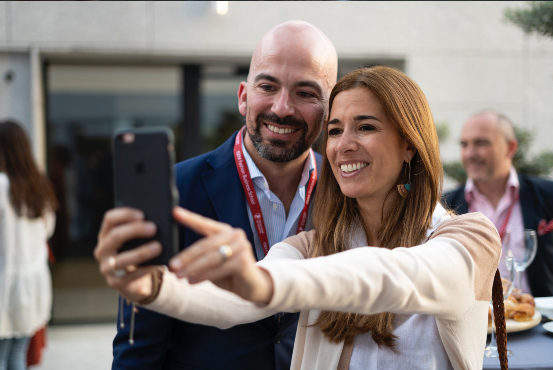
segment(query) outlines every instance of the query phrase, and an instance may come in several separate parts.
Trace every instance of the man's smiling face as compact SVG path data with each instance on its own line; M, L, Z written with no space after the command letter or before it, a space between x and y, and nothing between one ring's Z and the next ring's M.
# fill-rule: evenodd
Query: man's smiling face
M467 174L476 183L485 183L496 178L499 174L503 175L508 173L511 163L512 155L509 149L509 144L499 127L497 117L492 114L483 114L472 117L465 123L461 136L461 152L462 162Z
M335 80L335 65L329 57L328 47L319 40L302 39L284 31L274 36L268 35L256 50L251 65L247 83L242 82L239 92L239 111L246 116L246 124L249 138L260 156L273 162L286 163L299 157L308 150L318 137L324 124L330 90Z

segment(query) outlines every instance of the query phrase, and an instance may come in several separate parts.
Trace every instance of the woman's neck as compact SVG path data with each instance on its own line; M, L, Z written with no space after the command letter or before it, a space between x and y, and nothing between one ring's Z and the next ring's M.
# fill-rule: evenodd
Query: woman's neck
M378 233L382 225L382 223L387 217L393 206L399 199L399 193L393 188L387 197L382 198L358 199L358 203L364 223L365 228L368 232L367 239L368 246L379 246Z

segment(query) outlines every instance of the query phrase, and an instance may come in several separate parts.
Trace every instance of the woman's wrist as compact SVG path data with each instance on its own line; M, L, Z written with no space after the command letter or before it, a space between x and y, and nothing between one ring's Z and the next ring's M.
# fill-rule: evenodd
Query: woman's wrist
M271 276L268 271L261 267L260 269L263 282L263 286L264 288L262 292L260 292L260 296L258 300L257 299L257 304L262 305L267 305L271 302L274 292L274 284Z
M136 302L139 305L146 305L152 303L159 295L163 281L163 276L164 268L158 268L153 271L151 275L152 289L151 294L147 297L143 299Z

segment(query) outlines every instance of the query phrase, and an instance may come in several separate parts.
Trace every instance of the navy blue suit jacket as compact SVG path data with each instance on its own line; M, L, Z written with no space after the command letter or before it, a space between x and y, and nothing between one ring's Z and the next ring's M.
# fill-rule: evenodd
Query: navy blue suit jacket
M548 180L522 174L518 174L520 185L519 191L521 208L523 219L525 229L532 229L537 231L539 222L542 220L550 221L553 217L553 182ZM538 246L536 257L526 271L529 285L533 295L537 297L549 296L553 296L553 233L549 233L542 236L537 236ZM465 184L459 188L444 194L443 201L456 212L460 214L468 213L468 205L464 197Z
M134 346L129 345L130 307L125 304L124 315L125 329L119 329L113 343L113 351L114 357L112 369L174 370L172 369L253 370L282 370L289 369L299 314L275 315L254 323L241 325L225 330L184 322L141 308L135 319ZM233 150L236 133L232 137L214 151L177 164L175 168L177 186L180 194L180 205L192 211L243 229L246 233L250 243L254 246L253 235L248 216L245 197L235 164ZM179 231L180 247L182 250L202 237L188 229L181 227ZM322 162L321 156L316 154L318 167Z

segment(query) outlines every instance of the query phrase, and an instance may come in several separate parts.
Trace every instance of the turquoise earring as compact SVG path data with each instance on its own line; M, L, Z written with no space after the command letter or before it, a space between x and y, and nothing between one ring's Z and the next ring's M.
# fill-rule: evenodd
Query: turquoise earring
M409 195L410 189L411 191L410 174L410 162L407 162L408 166L408 183L404 184L397 185L398 191L401 197L405 199L407 199Z

